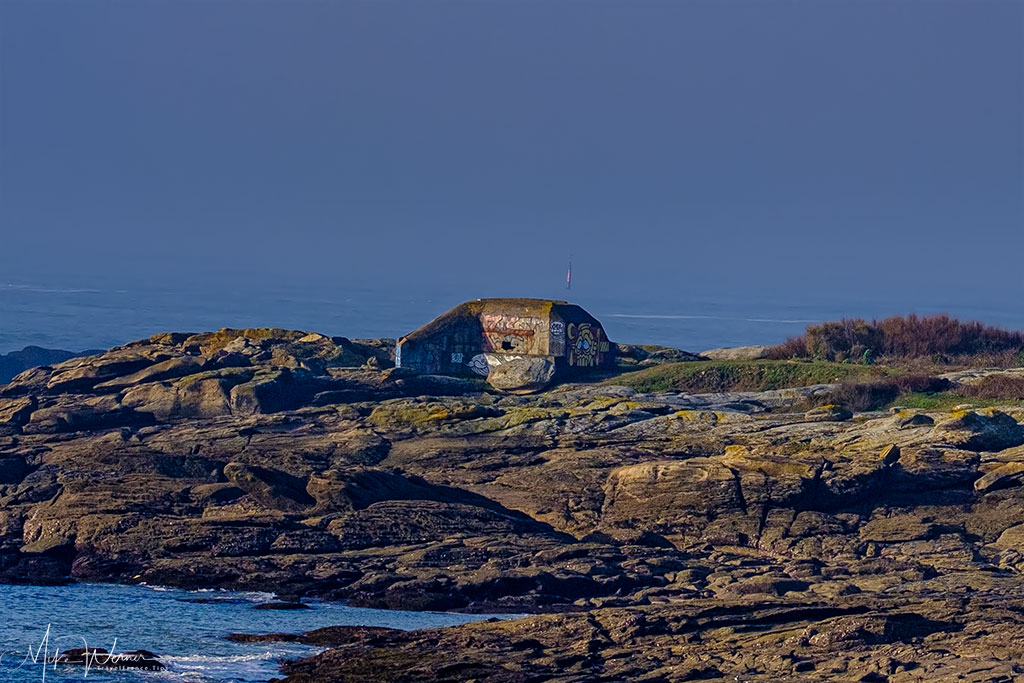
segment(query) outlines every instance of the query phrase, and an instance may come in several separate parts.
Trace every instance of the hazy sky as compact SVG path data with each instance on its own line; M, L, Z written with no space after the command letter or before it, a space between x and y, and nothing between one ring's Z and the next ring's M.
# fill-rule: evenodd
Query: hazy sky
M265 272L297 282L320 279L466 289L467 294L533 292L544 282L557 289L571 251L580 286L630 295L654 287L708 295L913 292L973 296L1022 292L1024 265L1024 5L1020 0L494 1L376 2L306 1L0 0L0 271L82 273L123 278L234 278Z

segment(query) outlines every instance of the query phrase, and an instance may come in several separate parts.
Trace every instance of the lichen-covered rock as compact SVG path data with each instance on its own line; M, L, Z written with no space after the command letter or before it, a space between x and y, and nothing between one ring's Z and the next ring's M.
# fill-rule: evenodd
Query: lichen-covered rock
M1024 444L1024 427L1013 418L1005 413L993 408L980 411L956 411L950 417L935 424L933 431L936 437L965 450L986 451L997 451Z
M773 347L765 345L750 345L746 346L719 348L711 349L700 352L700 356L711 360L720 361L755 360L767 358L769 352Z
M124 406L134 409L137 413L148 414L161 421L188 418L208 418L230 415L232 411L231 391L234 386L250 381L256 370L249 368L227 368L188 375L173 382L158 382L146 383L126 390L121 401Z
M817 407L812 409L805 414L806 419L814 421L843 421L851 419L854 416L852 412L840 406L831 404Z

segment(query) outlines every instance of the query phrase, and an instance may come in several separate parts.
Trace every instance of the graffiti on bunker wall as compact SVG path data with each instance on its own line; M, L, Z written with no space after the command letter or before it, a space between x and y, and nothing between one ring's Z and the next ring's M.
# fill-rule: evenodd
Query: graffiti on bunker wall
M589 323L570 323L567 328L568 346L568 365L579 367L592 367L601 363L603 359L603 354L609 350L609 342L603 338L603 332L600 327Z
M490 368L487 358L485 354L476 354L466 363L470 370L477 374L485 377L489 374Z
M555 320L550 323L550 331L549 354L556 356L562 356L565 352L565 326L564 322Z
M537 316L522 316L502 314L484 314L481 318L484 336L491 351L501 353L527 353L539 351L540 340L547 332L547 324L545 319Z

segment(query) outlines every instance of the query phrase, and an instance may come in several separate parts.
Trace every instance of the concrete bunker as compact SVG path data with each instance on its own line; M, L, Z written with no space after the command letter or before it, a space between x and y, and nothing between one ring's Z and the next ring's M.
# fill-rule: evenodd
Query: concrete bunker
M463 303L418 329L399 339L396 348L396 365L429 374L493 377L506 373L508 364L532 364L535 368L543 365L532 359L543 359L550 364L552 376L565 377L597 369L612 363L612 347L600 322L579 306L564 301L523 298L491 298Z

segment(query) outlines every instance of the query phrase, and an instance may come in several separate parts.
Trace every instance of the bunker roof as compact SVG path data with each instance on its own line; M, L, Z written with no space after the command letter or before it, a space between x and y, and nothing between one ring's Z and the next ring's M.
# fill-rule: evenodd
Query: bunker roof
M547 317L555 307L580 308L563 300L531 298L482 298L462 303L423 326L400 338L399 342L411 339L427 337L446 328L450 325L464 323L478 323L480 314L489 313L500 313L506 315Z

